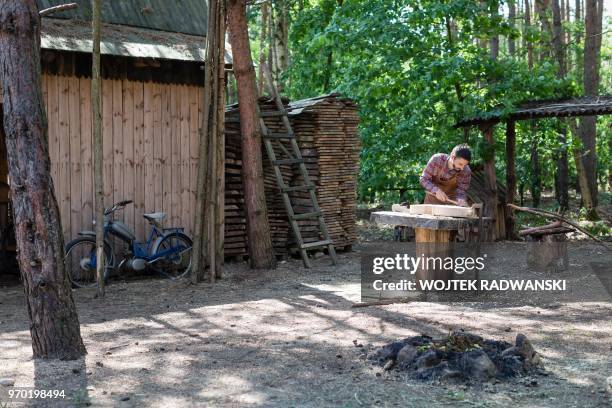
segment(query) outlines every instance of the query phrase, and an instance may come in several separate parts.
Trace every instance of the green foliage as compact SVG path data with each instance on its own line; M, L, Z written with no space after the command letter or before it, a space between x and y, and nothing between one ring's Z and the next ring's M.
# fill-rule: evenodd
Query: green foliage
M418 177L432 153L450 151L455 144L466 141L475 148L475 165L495 154L497 171L504 175L504 126L496 126L494 148L484 144L480 132L474 129L467 133L453 126L459 119L487 111L507 114L519 103L528 100L580 95L582 84L580 62L583 44L571 42L567 52L576 66L564 80L557 79L558 68L550 50L550 37L541 32L537 16L532 16L532 27L524 27L519 16L513 28L505 17L491 11L503 9L503 1L443 0L306 0L292 3L289 45L291 52L291 66L283 75L284 91L292 99L300 99L331 92L338 92L355 100L360 108L360 134L363 147L360 164L359 195L363 198L382 194L383 201L397 193L394 189L418 186ZM530 177L530 144L536 136L542 165L542 182L545 188L553 186L559 142L560 124L553 120L539 120L535 128L528 122L517 123L517 176L519 184L528 185ZM610 38L603 41L602 84L611 84L610 63ZM609 164L610 149L608 142L599 142L600 165L603 178ZM497 35L500 39L499 58L492 58L489 50L481 47ZM564 23L572 38L584 28L582 23ZM515 39L517 52L512 56L507 53L507 38ZM527 44L533 45L534 65L530 68L527 61ZM259 49L256 23L250 35ZM448 39L447 24L452 27L452 42ZM252 22L259 19L255 11ZM410 198L417 198L409 189ZM598 126L605 131L610 126ZM604 32L609 24L604 22Z
M485 49L476 45L475 39L487 40L495 35L508 36L517 39L522 35L516 28L512 29L501 16L491 17L490 9L498 6L497 1L488 1L483 6L471 0L428 1L346 0L340 8L336 0L314 1L295 14L290 37L293 63L286 77L288 95L294 99L334 91L355 99L360 107L363 149L361 158L360 189L383 191L388 188L413 186L425 163L433 153L449 151L456 144L465 140L463 130L452 127L458 119L491 109L507 112L519 102L528 99L557 97L575 93L575 83L556 79L556 67L548 61L536 65L531 73L524 60L503 54L495 61ZM471 131L468 140L476 147L477 159L482 160L495 153L482 140L477 131ZM447 19L455 25L452 44L448 41L446 30ZM539 30L528 31L527 41L538 41ZM503 158L503 143L496 143L495 149ZM456 86L461 87L462 99L457 98Z

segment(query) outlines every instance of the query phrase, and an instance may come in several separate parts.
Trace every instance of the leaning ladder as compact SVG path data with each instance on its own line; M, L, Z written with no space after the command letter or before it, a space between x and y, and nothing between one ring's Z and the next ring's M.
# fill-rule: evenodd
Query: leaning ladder
M263 141L270 161L273 167L277 184L280 190L291 227L297 243L300 254L304 264L308 269L312 266L306 250L326 247L334 265L337 263L336 253L316 197L315 186L311 181L293 131L289 121L287 112L278 93L269 70L264 64L263 69L265 78L271 95L275 101L277 110L272 112L259 112L260 123ZM317 218L322 239L315 242L304 243L298 221ZM288 192L308 191L313 211L307 213L295 214ZM290 186L286 184L279 166L284 165L295 165L299 166L300 173L305 185ZM275 133L270 132L264 121L264 117L272 116L281 117L285 132ZM274 142L287 158L278 161L273 147ZM287 140L290 144L289 148L282 143Z

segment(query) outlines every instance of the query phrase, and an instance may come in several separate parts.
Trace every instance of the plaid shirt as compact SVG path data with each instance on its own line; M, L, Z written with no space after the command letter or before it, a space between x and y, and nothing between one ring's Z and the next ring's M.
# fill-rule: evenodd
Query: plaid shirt
M437 153L431 157L420 178L421 185L428 191L435 193L440 189L433 183L433 177L436 176L446 179L450 179L455 175L457 175L457 181L456 198L459 200L466 200L466 192L469 187L471 176L471 170L467 164L462 171L457 171L453 169L449 169L448 164L449 155L442 153Z

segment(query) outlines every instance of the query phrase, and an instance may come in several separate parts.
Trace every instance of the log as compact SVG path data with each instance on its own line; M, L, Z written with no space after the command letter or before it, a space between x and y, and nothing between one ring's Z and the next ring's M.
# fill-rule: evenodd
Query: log
M540 236L558 234L564 234L570 232L574 232L575 229L567 227L556 227L558 228L535 229L531 229L519 231L519 236Z
M612 250L612 248L606 243L594 235L587 231L575 222L557 214L542 210L526 207L520 207L513 204L507 204L507 206L515 210L530 213L548 218L556 219L566 223L570 225L601 244L608 249Z

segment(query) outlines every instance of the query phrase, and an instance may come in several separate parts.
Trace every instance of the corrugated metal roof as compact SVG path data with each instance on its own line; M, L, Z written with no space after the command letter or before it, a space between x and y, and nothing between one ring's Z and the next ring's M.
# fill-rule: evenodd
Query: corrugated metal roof
M462 120L455 125L455 127L463 127L472 126L485 123L495 123L504 120L521 120L554 117L591 116L608 114L612 114L612 95L604 95L600 96L586 96L578 98L536 101L532 101L521 104L513 111L509 113L505 113L502 107Z
M107 23L103 23L101 30L101 53L105 54L130 57L155 58L190 61L205 61L205 50L204 37L174 32L165 32L149 29ZM91 22L76 19L68 20L43 17L41 27L41 47L47 49L82 52L92 52L92 41ZM232 63L230 46L226 42L226 55L225 60L228 65Z
M106 23L122 25L202 36L206 36L207 28L207 0L103 0L101 6L101 20ZM54 13L49 17L56 19L76 19L90 21L92 15L91 0L36 0L40 10L74 1L78 5L77 9Z

